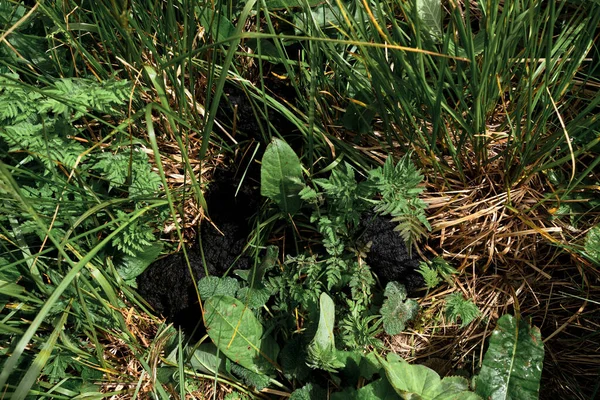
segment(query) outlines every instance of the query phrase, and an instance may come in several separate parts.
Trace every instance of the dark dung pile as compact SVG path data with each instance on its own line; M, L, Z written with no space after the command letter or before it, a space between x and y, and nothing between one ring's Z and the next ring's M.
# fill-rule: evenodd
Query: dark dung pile
M234 199L236 183L230 179L222 179L216 187L212 188L207 197L212 220L223 234L217 231L207 220L201 226L201 239L207 271L210 275L223 276L233 264L236 269L246 269L250 266L248 257L242 253L250 230L247 222L255 213L258 207L259 193L253 188L242 189ZM167 320L189 333L195 329L201 318L198 300L185 258L181 252L161 259L154 263L138 278L139 292L157 312L165 316ZM389 218L368 214L360 220L362 233L359 240L364 243L370 243L370 249L367 255L367 262L383 287L390 281L397 281L406 285L408 291L413 292L424 284L422 277L416 270L420 261L409 255L403 239L394 229L395 225ZM197 281L206 275L199 246L195 245L187 250L191 269ZM200 325L198 333L203 333L204 329Z
M200 241L202 245L202 252L198 243L187 249L191 270L196 281L207 275L206 271L211 275L222 276L232 267L236 269L248 269L250 260L243 252L250 231L249 220L255 213L259 205L260 195L253 180L247 179L235 196L240 180L235 177L233 170L218 169L213 176L213 180L206 195L206 199L212 224L207 220L203 221L200 228ZM157 312L165 316L168 321L190 333L201 319L200 309L197 296L183 252L179 252L160 259L151 265L138 279L139 292ZM206 264L206 270L203 261L202 253Z
M370 245L367 257L367 263L378 278L383 288L389 281L396 281L404 284L409 292L413 292L424 285L423 278L417 271L419 264L419 260L414 257L414 255L410 255L403 239L398 232L393 229L398 226L387 217L377 216L372 213L366 213L361 219L359 228L362 232L358 242Z

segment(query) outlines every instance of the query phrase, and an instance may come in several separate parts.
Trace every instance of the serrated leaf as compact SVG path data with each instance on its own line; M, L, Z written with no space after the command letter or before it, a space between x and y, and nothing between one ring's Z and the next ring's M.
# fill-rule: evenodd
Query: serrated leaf
M386 286L384 293L385 299L380 310L382 316L384 329L388 335L396 335L402 332L405 328L406 323L414 318L418 311L418 303L414 300L410 299L406 299L407 294L404 285L394 282L389 282Z
M239 283L236 279L229 277L224 277L208 276L198 280L198 292L201 299L207 299L211 297L223 295L233 297L235 297L239 289Z
M276 203L284 213L293 214L300 209L301 201L299 194L304 186L303 181L301 162L293 150L285 141L275 138L268 146L262 159L261 174L261 195L267 197Z
M220 295L209 298L204 302L205 320L207 332L214 344L231 360L256 373L266 373L272 370L279 350L277 346L263 338L263 328L250 309L241 302L233 297Z
M266 375L260 374L252 371L237 364L231 364L230 368L230 372L236 377L240 379L243 384L250 387L254 387L257 391L261 391L263 389L269 386L270 381L270 377Z
M417 271L424 277L425 284L428 289L432 289L436 287L440 282L441 284L441 279L438 275L437 270L431 267L425 262L421 262Z
M539 398L540 381L543 367L544 349L540 331L537 327L531 327L525 322L510 315L504 315L498 321L497 326L489 340L489 347L485 355L482 368L476 382L476 392L486 399L495 400L533 400Z
M482 314L476 304L470 299L465 299L460 292L455 292L445 297L446 303L446 317L452 322L456 322L459 315L461 319L461 328L465 327Z
M238 298L251 309L257 309L262 307L266 304L269 299L271 295L271 291L266 288L261 288L257 289L253 288L243 287L238 291L237 298Z

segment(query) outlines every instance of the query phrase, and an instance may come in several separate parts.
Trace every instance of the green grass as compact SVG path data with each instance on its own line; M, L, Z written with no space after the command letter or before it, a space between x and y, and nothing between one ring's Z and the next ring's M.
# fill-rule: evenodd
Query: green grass
M158 398L171 398L170 384L182 399L194 375L182 357L189 344L149 316L145 328L161 330L149 340L132 327L122 310L151 315L127 277L150 262L154 243L185 239L186 201L207 208L202 192L207 182L197 168L216 164L217 153L230 154L245 150L249 140L240 131L230 140L235 122L227 107L227 88L234 87L246 95L260 130L257 146L265 146L272 137L290 137L270 120L273 115L289 122L300 139L299 156L311 174L326 173L344 160L366 172L388 153L413 153L413 161L426 172L433 190L465 190L484 184L491 193L508 193L507 210L531 224L568 226L563 236L539 239L556 246L561 256L581 261L589 271L568 270L584 293L593 291L584 278L594 279L592 249L583 250L587 230L598 222L598 190L600 83L598 36L600 6L593 2L516 0L469 3L418 1L431 7L425 10L412 1L280 2L264 1L201 3L189 0L159 0L35 2L34 7L19 1L0 0L0 314L1 358L0 387L15 398L56 398L128 396L149 390ZM163 360L161 366L177 369L177 381L155 372L156 351L178 339L178 360ZM523 206L509 196L517 188L538 193L536 202ZM135 360L140 369L134 377L127 377L125 362ZM273 82L288 86L289 97L279 96ZM111 344L120 343L120 356L108 355ZM165 223L175 227L172 236L161 233ZM238 382L226 382L243 392L251 393ZM175 184L171 177L174 170L185 179ZM142 261L136 263L126 258L128 251ZM120 382L126 387L110 392Z

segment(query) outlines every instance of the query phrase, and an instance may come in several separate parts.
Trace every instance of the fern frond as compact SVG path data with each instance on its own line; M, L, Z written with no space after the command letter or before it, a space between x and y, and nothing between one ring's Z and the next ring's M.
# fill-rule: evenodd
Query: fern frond
M382 331L381 327L382 323L382 319L377 315L366 315L365 310L359 305L351 301L347 301L348 306L350 311L340 322L341 338L346 346L353 349L363 349L368 346L380 348L384 345L377 337Z
M128 221L128 214L121 210L117 210L117 216L122 222L128 224L126 228L113 238L112 243L115 247L124 253L135 257L137 253L144 251L145 248L153 244L156 240L152 228L138 219L132 222Z
M392 218L392 221L398 223L394 230L399 232L406 244L409 254L413 244L420 241L420 239L426 235L429 224L425 225L420 215L415 215L415 213L406 213Z
M424 211L428 205L418 197L424 189L419 186L423 178L417 168L411 163L409 155L405 155L395 166L391 155L387 159L384 166L371 171L369 177L381 195L381 199L375 208L376 212L382 215L389 215L393 217L391 221L398 222L398 230L409 248L431 229Z
M432 289L441 283L441 280L436 269L431 267L425 262L420 262L418 272L424 277L425 284L428 289Z

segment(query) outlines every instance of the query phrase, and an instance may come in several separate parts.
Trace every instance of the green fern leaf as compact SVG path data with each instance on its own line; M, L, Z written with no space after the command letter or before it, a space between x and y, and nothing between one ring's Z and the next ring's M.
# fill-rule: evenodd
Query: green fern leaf
M419 265L419 269L418 272L424 277L425 284L428 289L433 289L440 284L441 280L436 269L431 267L425 262L421 262Z
M153 229L139 220L129 221L129 215L121 210L117 210L117 216L122 223L128 224L126 228L113 238L112 243L116 248L128 255L135 256L138 252L142 252L147 247L153 244L156 240L154 236Z
M419 197L424 189L419 186L423 178L419 171L410 161L408 154L395 165L391 156L387 158L384 166L373 170L369 173L369 177L381 195L381 199L374 210L383 215L391 215L393 221L398 223L397 229L410 248L414 242L418 241L431 227L427 220L424 210L428 207Z

